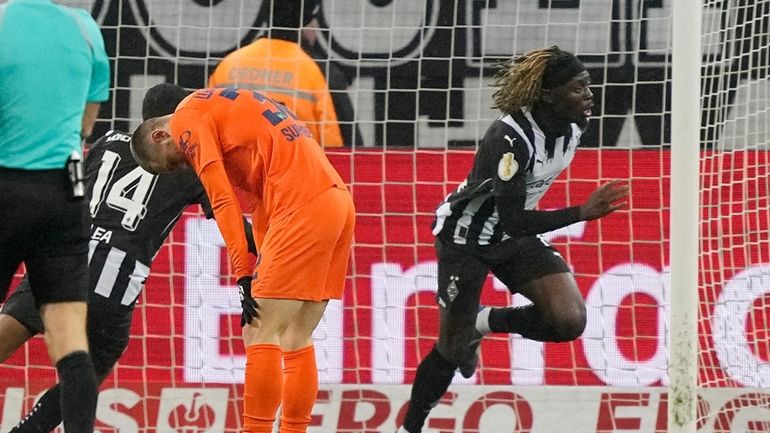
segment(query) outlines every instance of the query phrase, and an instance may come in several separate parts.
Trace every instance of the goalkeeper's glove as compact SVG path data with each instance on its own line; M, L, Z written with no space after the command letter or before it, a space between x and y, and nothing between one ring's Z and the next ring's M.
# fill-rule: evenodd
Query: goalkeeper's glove
M258 310L258 305L251 295L251 288L252 276L241 277L237 282L242 309L241 318L241 327L251 323L252 320L259 317Z

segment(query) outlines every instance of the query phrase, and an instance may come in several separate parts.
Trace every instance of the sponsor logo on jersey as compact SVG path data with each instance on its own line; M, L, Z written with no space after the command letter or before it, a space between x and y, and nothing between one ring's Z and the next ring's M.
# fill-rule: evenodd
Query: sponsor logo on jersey
M506 181L510 180L514 175L518 172L519 166L514 157L514 153L508 152L504 153L498 164L498 175L501 180Z
M558 176L550 176L550 177L543 179L537 179L531 182L527 183L527 188L538 188L547 187L551 185L555 180Z

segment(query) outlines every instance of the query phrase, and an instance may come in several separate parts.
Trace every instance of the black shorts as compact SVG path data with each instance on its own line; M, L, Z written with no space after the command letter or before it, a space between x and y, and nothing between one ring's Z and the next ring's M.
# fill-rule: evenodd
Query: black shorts
M484 246L459 245L437 238L435 244L438 260L438 284L437 301L442 307L459 312L475 312L478 308L482 288L490 271L505 285L511 293L516 293L518 288L531 281L553 274L571 272L570 268L556 249L538 235L507 240L494 245Z
M71 187L65 170L21 170L0 168L0 303L5 299L11 279L21 263L25 263L35 301L37 306L52 302L85 301L88 295L87 257L89 233L89 222L85 199L71 199Z
M107 375L122 354L128 344L133 311L110 306L108 300L103 301L95 300L99 295L93 295L89 304L87 319L87 332L89 344L89 349L97 375L102 379ZM41 317L32 294L29 282L25 277L3 306L0 313L11 316L22 324L33 334L42 334L44 329Z

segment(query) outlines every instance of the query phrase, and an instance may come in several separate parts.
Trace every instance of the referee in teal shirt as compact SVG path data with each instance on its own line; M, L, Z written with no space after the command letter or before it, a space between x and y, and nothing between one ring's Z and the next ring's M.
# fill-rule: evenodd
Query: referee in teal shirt
M109 66L103 39L97 24L86 11L58 5L49 0L12 0L0 6L0 150L0 302L4 302L11 280L21 262L25 263L35 301L42 315L48 352L59 374L63 420L65 433L92 433L98 392L86 336L86 301L88 297L88 239L89 225L79 163L82 139L90 135L98 112L99 104L109 98Z

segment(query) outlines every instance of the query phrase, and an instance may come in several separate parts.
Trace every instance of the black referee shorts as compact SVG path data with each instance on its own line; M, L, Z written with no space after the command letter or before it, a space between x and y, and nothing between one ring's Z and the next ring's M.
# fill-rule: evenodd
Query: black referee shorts
M438 284L437 301L442 307L457 312L475 313L478 308L482 288L490 271L505 285L511 293L516 293L518 288L534 280L557 273L571 272L570 268L555 248L537 235L515 239L510 239L494 245L482 246L458 245L437 237L435 244L438 260Z
M36 306L54 302L86 301L88 294L87 256L89 233L89 222L85 199L72 199L66 170L23 170L0 168L0 302L5 299L11 279L21 263L25 264Z
M89 344L89 351L93 361L96 373L100 380L104 379L111 370L128 345L133 309L118 308L110 304L108 300L101 301L96 299L99 295L93 295L89 306L87 320L87 333ZM28 279L24 278L3 306L0 313L9 315L26 327L32 334L42 334L44 329L41 317L35 302Z

